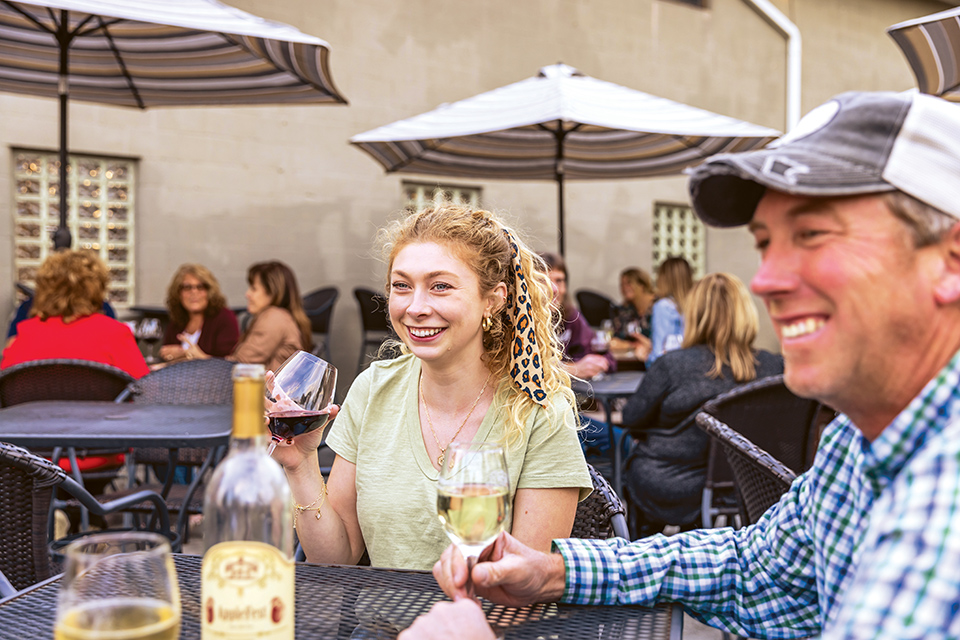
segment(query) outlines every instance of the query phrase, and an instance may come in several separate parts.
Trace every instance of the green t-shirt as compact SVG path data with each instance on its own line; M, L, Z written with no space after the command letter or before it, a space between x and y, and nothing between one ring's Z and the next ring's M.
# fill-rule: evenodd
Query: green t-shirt
M357 512L366 547L373 566L413 569L430 569L450 543L438 518L436 484L439 473L431 464L421 435L418 410L418 383L421 362L411 354L393 360L375 362L354 381L327 438L327 444L340 456L356 465ZM505 454L511 486L511 504L517 488L580 488L580 500L589 495L592 485L575 429L573 409L555 412L556 420L548 421L548 411L541 408L533 412L524 427L522 440L508 448ZM476 440L501 441L504 435L502 421L497 418L501 408L495 401L484 417L476 436ZM508 532L512 526L512 515L505 525Z

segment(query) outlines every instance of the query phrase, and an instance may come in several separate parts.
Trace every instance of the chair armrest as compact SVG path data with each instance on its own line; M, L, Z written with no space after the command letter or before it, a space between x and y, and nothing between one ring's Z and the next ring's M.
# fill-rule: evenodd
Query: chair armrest
M61 486L91 512L99 516L103 516L146 501L152 502L160 518L160 524L163 531L170 531L170 518L166 503L161 495L153 491L145 490L114 500L102 503L95 498L72 478L66 477Z

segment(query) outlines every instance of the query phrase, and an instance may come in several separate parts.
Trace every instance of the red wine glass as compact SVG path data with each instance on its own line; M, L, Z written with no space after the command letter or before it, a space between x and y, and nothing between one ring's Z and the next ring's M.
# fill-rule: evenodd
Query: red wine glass
M334 398L337 376L336 368L311 353L299 351L290 356L268 379L266 391L268 426L272 435L268 453L272 453L277 444L282 441L292 444L293 438L325 427L329 419L330 409Z

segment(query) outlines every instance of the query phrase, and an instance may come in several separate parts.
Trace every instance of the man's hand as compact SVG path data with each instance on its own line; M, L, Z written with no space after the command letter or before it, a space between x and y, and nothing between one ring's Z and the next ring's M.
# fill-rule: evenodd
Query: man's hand
M610 367L609 361L603 356L596 354L587 354L578 361L564 363L564 367L570 374L582 379L587 380L591 379L601 373L607 372Z
M398 636L398 640L448 640L453 637L462 640L495 640L495 635L486 620L480 607L474 600L462 599L457 602L437 602L429 612L417 618L412 625Z
M547 554L530 549L505 532L500 534L495 543L483 551L471 574L476 594L494 602L509 606L523 606L538 602L553 602L561 597L565 587L565 568L562 557L558 554ZM456 546L452 545L443 554L433 569L434 576L444 592L456 601L469 598L466 591L467 563Z

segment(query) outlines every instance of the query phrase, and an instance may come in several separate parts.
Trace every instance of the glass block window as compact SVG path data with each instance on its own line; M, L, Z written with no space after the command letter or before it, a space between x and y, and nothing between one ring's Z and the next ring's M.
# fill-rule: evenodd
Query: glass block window
M107 299L116 307L123 308L133 304L135 297L134 258L135 160L85 156L70 156L68 169L68 225L72 235L74 247L97 251L110 270ZM14 149L14 280L34 287L37 269L53 248L52 235L59 225L59 160L57 154Z
M691 264L695 278L701 278L705 272L705 228L690 206L683 204L659 203L654 204L653 227L653 249L652 260L654 270L667 258L676 256L683 257Z
M426 207L438 204L444 201L471 206L479 209L482 188L476 187L420 183L407 181L403 181L402 185L403 193L403 208L410 211L418 211Z

